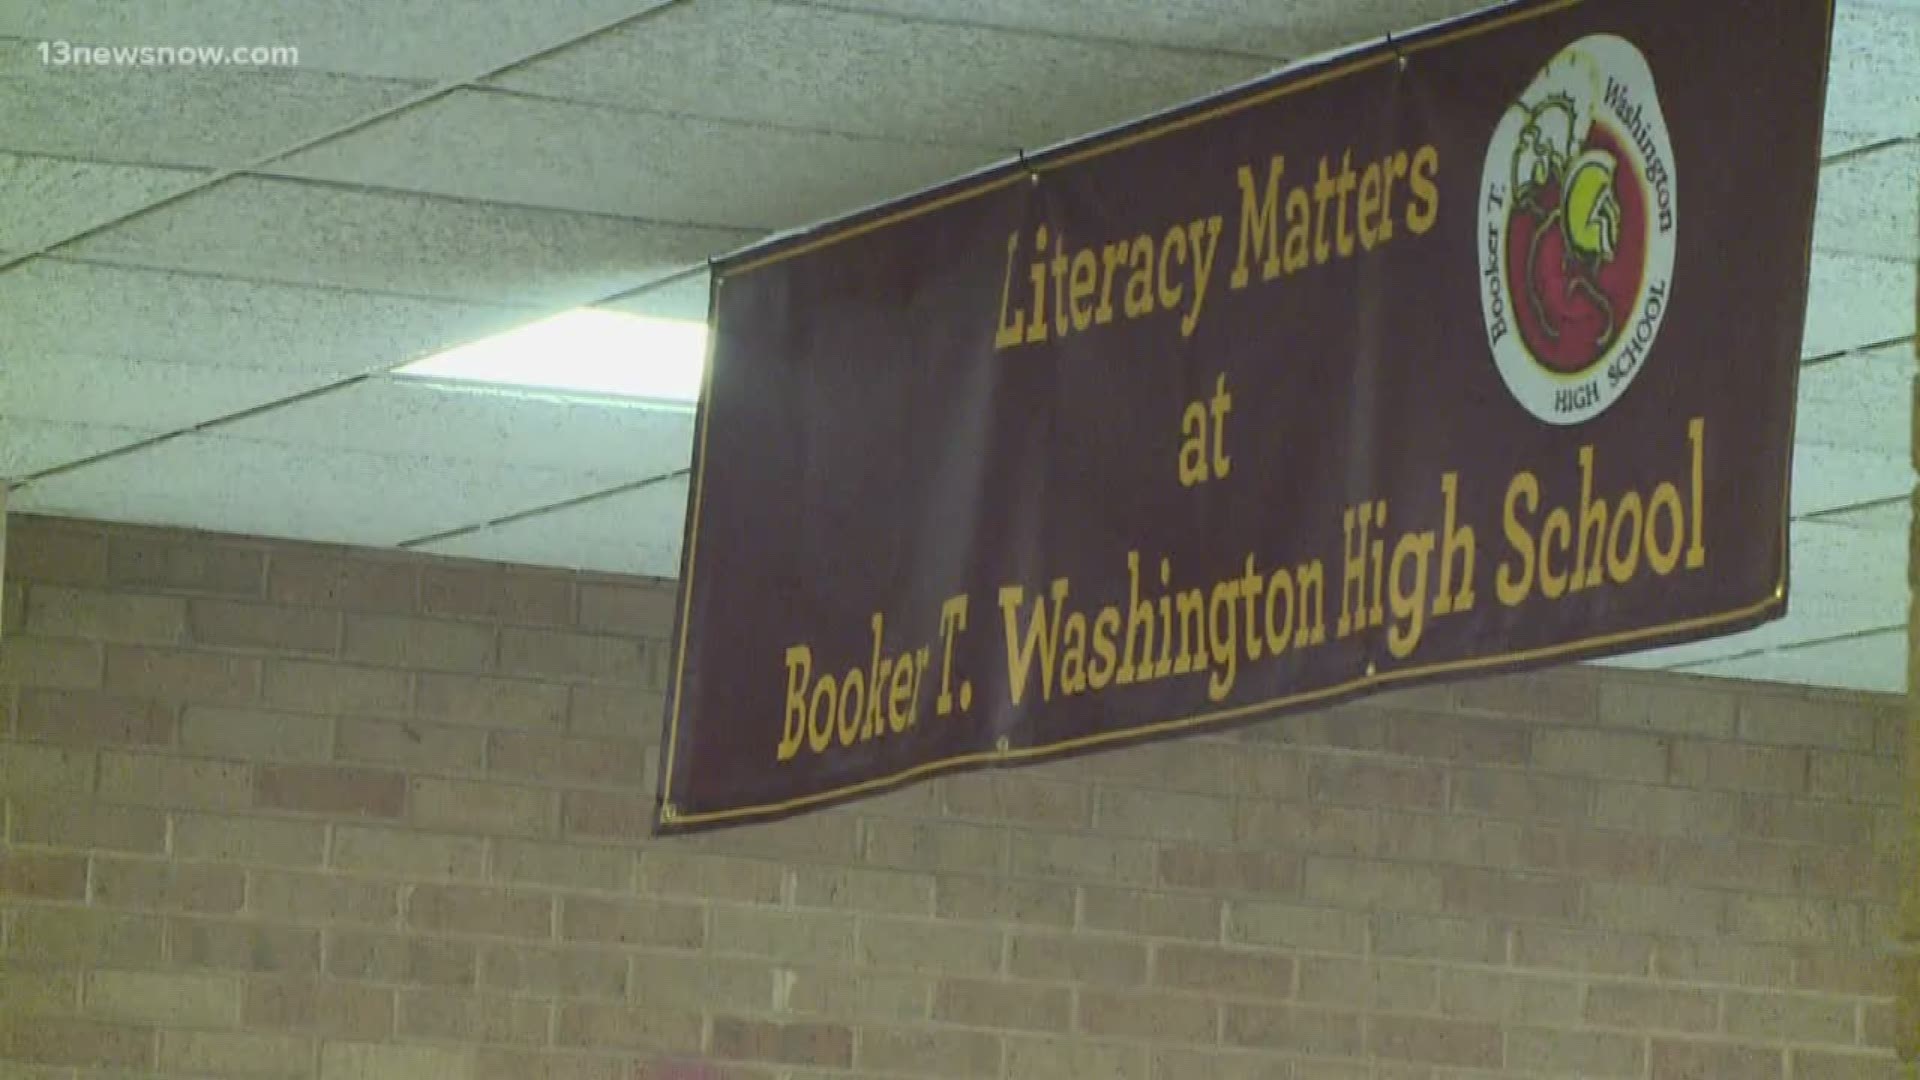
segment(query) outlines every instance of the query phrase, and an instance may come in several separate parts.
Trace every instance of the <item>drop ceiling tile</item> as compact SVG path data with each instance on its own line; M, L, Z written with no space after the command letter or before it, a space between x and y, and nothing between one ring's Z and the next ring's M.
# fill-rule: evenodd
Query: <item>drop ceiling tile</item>
M10 356L0 371L0 426L13 419L117 425L159 431L174 431L290 396L312 388L312 377L284 369L210 366L130 358L33 351Z
M678 577L688 486L684 476L548 513L423 546L420 550L440 554L525 564L664 578Z
M837 6L905 17L939 19L1017 29L1029 29L1093 40L1123 40L1175 47L1255 53L1274 58L1301 58L1489 6L1486 0L1306 0L1277 5L1270 0L1054 0L1045 4L1024 0L840 0Z
M564 5L538 0L348 0L307 3L261 2L257 0L176 0L130 3L120 0L36 0L0 5L0 36L106 45L182 44L291 46L297 48L302 70L438 80L469 77L653 6L658 0L569 0Z
M708 320L710 295L710 275L703 270L656 287L651 287L634 295L602 303L594 306L650 317L703 321Z
M393 456L489 462L595 474L620 482L645 479L686 467L691 453L693 417L690 411L565 399L551 395L450 388L395 379L378 379L314 397L222 427L222 436L296 446L316 453L347 451Z
M866 206L1012 155L1008 150L795 132L629 109L572 104L497 92L462 91L299 154L273 167L275 173L466 197L757 230L794 226ZM722 241L708 255L733 245Z
M1890 4L1856 0L1841 0L1836 8L1825 125L1830 131L1873 139L1920 134L1920 79L1913 77L1920 68L1920 9L1908 4ZM1828 137L1828 150L1834 149L1833 137Z
M0 414L0 480L16 480L46 470L136 443L161 432L156 430L131 428L104 424L65 423Z
M1896 629L1867 636L1710 663L1685 669L1699 675L1899 694L1907 691L1908 640L1905 629Z
M213 366L258 367L301 373L312 388L347 376L385 368L515 325L539 314L539 309L516 309L78 263L42 257L0 272L0 321L10 351L130 357Z
M418 84L320 74L293 69L113 67L63 67L42 65L31 48L0 49L0 149L129 163L227 167L243 164L331 131L418 92Z
M372 546L392 546L409 538L441 532L604 490L613 484L604 477L486 462L314 450L277 444L204 435L185 436L29 485L14 496L20 512Z
M272 179L234 178L108 230L62 252L77 258L379 291L512 303L565 306L603 298L745 241L752 235L741 231L654 224L621 218Z
M199 170L146 167L0 152L0 191L7 195L0 203L0 249L31 250L62 240L80 231L123 216L162 197L183 190L205 174Z
M1915 329L1916 270L1913 260L1887 260L1817 251L1813 253L1809 289L1809 310L1802 350L1803 356L1815 357L1912 335Z
M1891 145L1822 167L1814 242L1817 249L1909 261L1920 258L1920 142ZM1916 58L1914 78L1920 79L1920 58Z
M1041 146L1195 98L1272 69L1271 60L1092 41L753 0L677 5L642 23L588 40L505 73L495 84L568 99L640 106L669 112L847 133L1022 147Z

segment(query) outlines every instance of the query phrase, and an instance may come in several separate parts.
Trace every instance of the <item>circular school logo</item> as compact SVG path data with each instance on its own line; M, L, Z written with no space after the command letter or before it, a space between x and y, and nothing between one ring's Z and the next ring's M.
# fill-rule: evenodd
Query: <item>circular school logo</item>
M1678 211L1675 166L1670 139L1649 66L1637 47L1615 35L1583 37L1557 54L1504 114L1490 143L1483 173L1479 218L1481 294L1488 339L1498 370L1518 402L1540 420L1557 425L1576 425L1601 414L1624 393L1647 360L1670 303Z

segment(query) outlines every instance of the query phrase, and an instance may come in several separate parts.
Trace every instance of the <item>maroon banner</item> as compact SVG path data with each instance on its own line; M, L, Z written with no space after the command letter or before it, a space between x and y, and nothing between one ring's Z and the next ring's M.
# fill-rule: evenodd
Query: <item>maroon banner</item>
M956 769L1028 761L1269 716L1393 686L1590 657L1732 632L1785 611L1789 469L1831 11L1814 0L1555 0L1517 4L1297 68L1213 99L739 254L715 267L712 356L699 415L675 660L661 756L659 829L670 833L779 816Z

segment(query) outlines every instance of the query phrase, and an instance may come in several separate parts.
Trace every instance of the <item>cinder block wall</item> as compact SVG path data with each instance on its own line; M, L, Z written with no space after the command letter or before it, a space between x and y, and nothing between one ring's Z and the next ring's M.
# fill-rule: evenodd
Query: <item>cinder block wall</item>
M657 1077L1412 1080L1547 1076L1839 1080L1894 1076L1894 970L1879 948L1894 935L1904 710L1897 700L1569 670L1413 694L1186 742L926 785L854 808L709 838L653 844L645 836L672 594L655 584L198 535L15 519L0 656L5 844L0 850L0 1078L160 1077L310 1080L632 1080ZM660 1071L667 1060L713 1063L711 1073Z

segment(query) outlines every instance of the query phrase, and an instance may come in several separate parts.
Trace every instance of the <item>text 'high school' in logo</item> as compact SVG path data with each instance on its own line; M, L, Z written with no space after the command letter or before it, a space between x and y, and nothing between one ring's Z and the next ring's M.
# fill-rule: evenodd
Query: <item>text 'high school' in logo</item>
M1583 37L1554 57L1504 115L1494 134L1484 168L1479 216L1481 295L1489 341L1498 369L1515 398L1537 418L1555 425L1577 424L1596 417L1618 400L1647 361L1670 303L1678 216L1675 165L1669 136L1649 66L1637 47L1614 35Z

